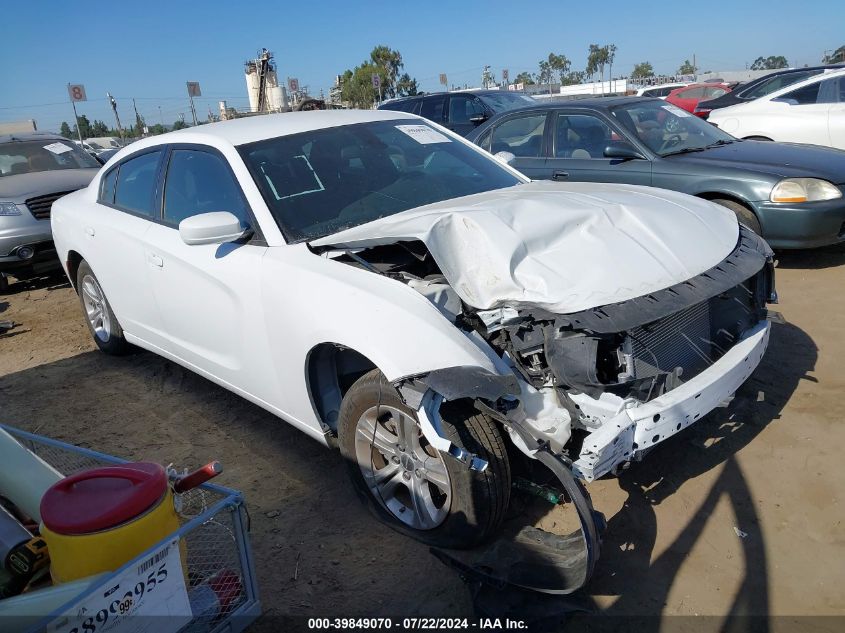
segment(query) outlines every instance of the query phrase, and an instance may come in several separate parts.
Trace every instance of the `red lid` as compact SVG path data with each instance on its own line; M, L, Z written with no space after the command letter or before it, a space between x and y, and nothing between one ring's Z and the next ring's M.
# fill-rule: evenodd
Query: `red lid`
M95 532L118 526L141 515L158 502L166 491L168 483L165 469L160 464L141 462L88 470L59 481L49 488L42 498L40 508L41 516L45 526L55 533L73 535Z

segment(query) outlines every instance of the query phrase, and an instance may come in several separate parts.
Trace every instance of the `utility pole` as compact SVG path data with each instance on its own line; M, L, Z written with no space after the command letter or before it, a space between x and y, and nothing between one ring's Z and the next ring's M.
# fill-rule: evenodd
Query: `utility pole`
M122 142L126 141L123 129L120 122L119 116L117 110L117 106L116 101L112 95L107 91L107 96L109 100L115 116L117 126Z
M77 131L80 144L81 147L83 142L81 132L81 127L79 123L79 119L75 105L75 101L72 100L72 104L75 118Z
M693 74L696 78L697 80L697 72L696 55L697 54L693 53L693 65L692 63L693 69Z

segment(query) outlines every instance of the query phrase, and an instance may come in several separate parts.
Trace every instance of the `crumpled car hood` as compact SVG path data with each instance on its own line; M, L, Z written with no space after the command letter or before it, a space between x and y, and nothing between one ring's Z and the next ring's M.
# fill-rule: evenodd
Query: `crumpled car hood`
M383 218L312 241L311 245L360 248L411 240L423 241L452 287L466 303L480 310L505 306L541 308L561 315L634 298L687 280L718 264L736 247L739 228L734 213L713 203L676 192L640 186L587 183L533 182L429 205Z

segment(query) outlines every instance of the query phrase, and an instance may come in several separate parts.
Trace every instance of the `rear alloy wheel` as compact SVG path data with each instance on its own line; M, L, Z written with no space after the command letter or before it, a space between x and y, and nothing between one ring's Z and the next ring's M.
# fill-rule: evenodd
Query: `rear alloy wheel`
M450 405L442 410L442 430L452 443L489 462L484 472L473 471L450 455L440 452L425 439L414 411L405 405L397 391L378 370L373 370L359 379L344 396L338 425L339 445L356 491L375 516L396 530L430 545L447 548L469 548L485 540L499 527L508 504L511 482L509 465L503 438L494 422L472 410Z
M739 222L743 224L753 231L758 235L762 236L762 229L759 221L753 211L741 204L732 200L724 199L712 199L711 201L729 209L735 213Z
M123 330L114 314L98 281L90 267L86 261L82 261L77 272L77 289L87 324L95 343L101 351L113 355L121 355L129 351L129 345L123 335Z

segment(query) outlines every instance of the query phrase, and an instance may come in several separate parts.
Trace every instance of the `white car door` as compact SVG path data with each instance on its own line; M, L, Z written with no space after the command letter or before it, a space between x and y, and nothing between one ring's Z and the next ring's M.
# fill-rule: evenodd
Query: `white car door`
M772 100L769 104L770 113L780 115L772 117L772 138L777 141L804 143L820 145L830 145L829 118L831 103L824 97L830 88L829 84L830 80L812 82Z
M245 375L252 366L262 364L259 358L266 355L261 346L260 333L264 331L263 316L259 302L259 267L267 248L256 239L217 245L187 245L181 239L178 228L180 220L205 212L228 211L239 217L244 226L253 224L244 196L224 157L212 149L195 146L174 146L168 155L162 194L162 221L151 226L145 237L149 279L161 317L166 340L161 347L177 358L231 385L248 390L249 381Z
M147 232L153 225L152 218L158 213L155 199L157 179L164 151L160 148L132 156L112 168L103 177L97 203L83 219L85 236L88 243L82 254L96 275L122 327L127 333L156 344L161 340L161 322L152 292L147 283L146 258L144 240Z
M832 91L832 102L830 106L828 123L830 138L830 145L836 148L845 150L845 77L841 76L836 79L835 90Z

